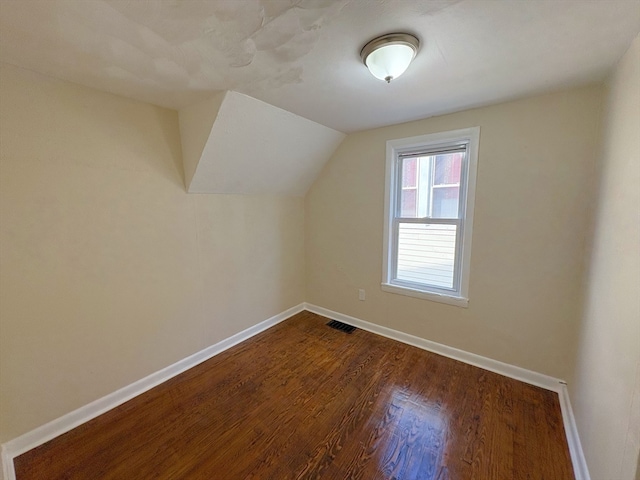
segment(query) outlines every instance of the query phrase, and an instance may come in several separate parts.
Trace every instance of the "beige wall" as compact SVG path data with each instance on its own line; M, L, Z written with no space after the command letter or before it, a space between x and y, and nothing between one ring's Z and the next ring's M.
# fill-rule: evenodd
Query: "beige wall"
M0 443L11 439L303 301L532 370L568 379L582 441L593 479L632 479L640 446L640 315L638 298L640 237L637 217L640 153L639 42L638 38L609 83L602 172L584 304L581 282L599 148L602 88L587 87L349 135L326 166L305 199L244 196L185 194L176 112L62 82L3 65L0 76ZM469 305L467 309L381 292L385 140L480 125L481 131ZM358 302L357 289L366 288L367 300Z
M602 88L588 87L352 134L343 142L309 192L305 201L306 225L307 301L342 313L491 358L561 378L569 377L575 352L575 330L579 315L582 269L590 199L598 141ZM381 291L385 144L387 140L475 126L481 127L471 267L469 305L467 309ZM358 301L358 288L366 289L366 301Z
M0 242L0 443L8 440L143 377L303 301L304 289L304 207L302 199L185 194L183 181L177 113L64 82L53 81L4 64L0 73Z
M574 410L583 447L592 478L596 480L631 480L634 476L640 449L640 224L638 215L640 204L640 36L616 67L608 86L604 127L604 138L598 202L595 212L595 227L589 261L583 322L579 332L579 350L577 367L574 379L569 383Z

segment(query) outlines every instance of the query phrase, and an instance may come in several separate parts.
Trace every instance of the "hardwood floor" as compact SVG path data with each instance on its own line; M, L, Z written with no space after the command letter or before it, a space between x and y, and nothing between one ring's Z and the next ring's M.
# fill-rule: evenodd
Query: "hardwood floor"
M305 311L79 427L14 459L18 480L43 479L260 479L467 480L574 479L557 394L360 330L347 334L325 326L327 319Z

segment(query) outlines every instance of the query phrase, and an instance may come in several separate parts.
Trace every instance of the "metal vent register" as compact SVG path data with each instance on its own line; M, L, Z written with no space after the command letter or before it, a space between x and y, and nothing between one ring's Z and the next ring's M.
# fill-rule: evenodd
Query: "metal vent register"
M339 321L333 320L329 322L326 325L332 328L342 331L346 333L352 333L355 329L356 331L356 327L341 322Z

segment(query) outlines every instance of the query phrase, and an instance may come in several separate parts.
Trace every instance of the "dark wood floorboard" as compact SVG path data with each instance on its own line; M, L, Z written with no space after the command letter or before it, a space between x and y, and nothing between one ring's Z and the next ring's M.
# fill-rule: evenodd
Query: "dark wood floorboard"
M326 327L327 318L304 312L236 346L83 425L14 459L18 480L69 479L253 479L472 480L557 480L574 479L557 394L361 330L348 334Z

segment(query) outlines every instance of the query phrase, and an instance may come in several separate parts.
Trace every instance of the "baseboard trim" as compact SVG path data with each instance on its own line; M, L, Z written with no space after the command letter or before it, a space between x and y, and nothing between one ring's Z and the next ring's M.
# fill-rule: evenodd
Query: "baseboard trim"
M579 438L566 384L562 380L421 338L308 303L303 303L276 315L127 386L5 443L0 446L1 471L4 475L4 480L16 480L13 459L21 454L46 442L110 410L193 367L271 327L304 310L352 325L367 331L490 371L559 393L558 394L568 443L576 480L591 480Z
M562 414L564 427L570 452L576 480L590 480L590 476L578 433L577 426L571 405L567 385L562 384L558 393Z
M459 361L546 389L558 392L564 382L559 379L468 352L392 329L365 321L360 319L311 304L305 303L304 308L311 312L352 325L367 331L447 357Z
M304 310L304 304L300 304L291 308L223 340L131 384L60 417L1 445L2 470L5 480L15 480L15 473L13 459L21 454L71 430L76 427L112 409L199 364Z
M358 327L364 330L456 360L511 378L558 393L566 435L576 480L590 480L569 398L566 382L556 378L502 362L458 349L365 321L361 319L330 310L310 303L304 303L304 309L322 316Z

